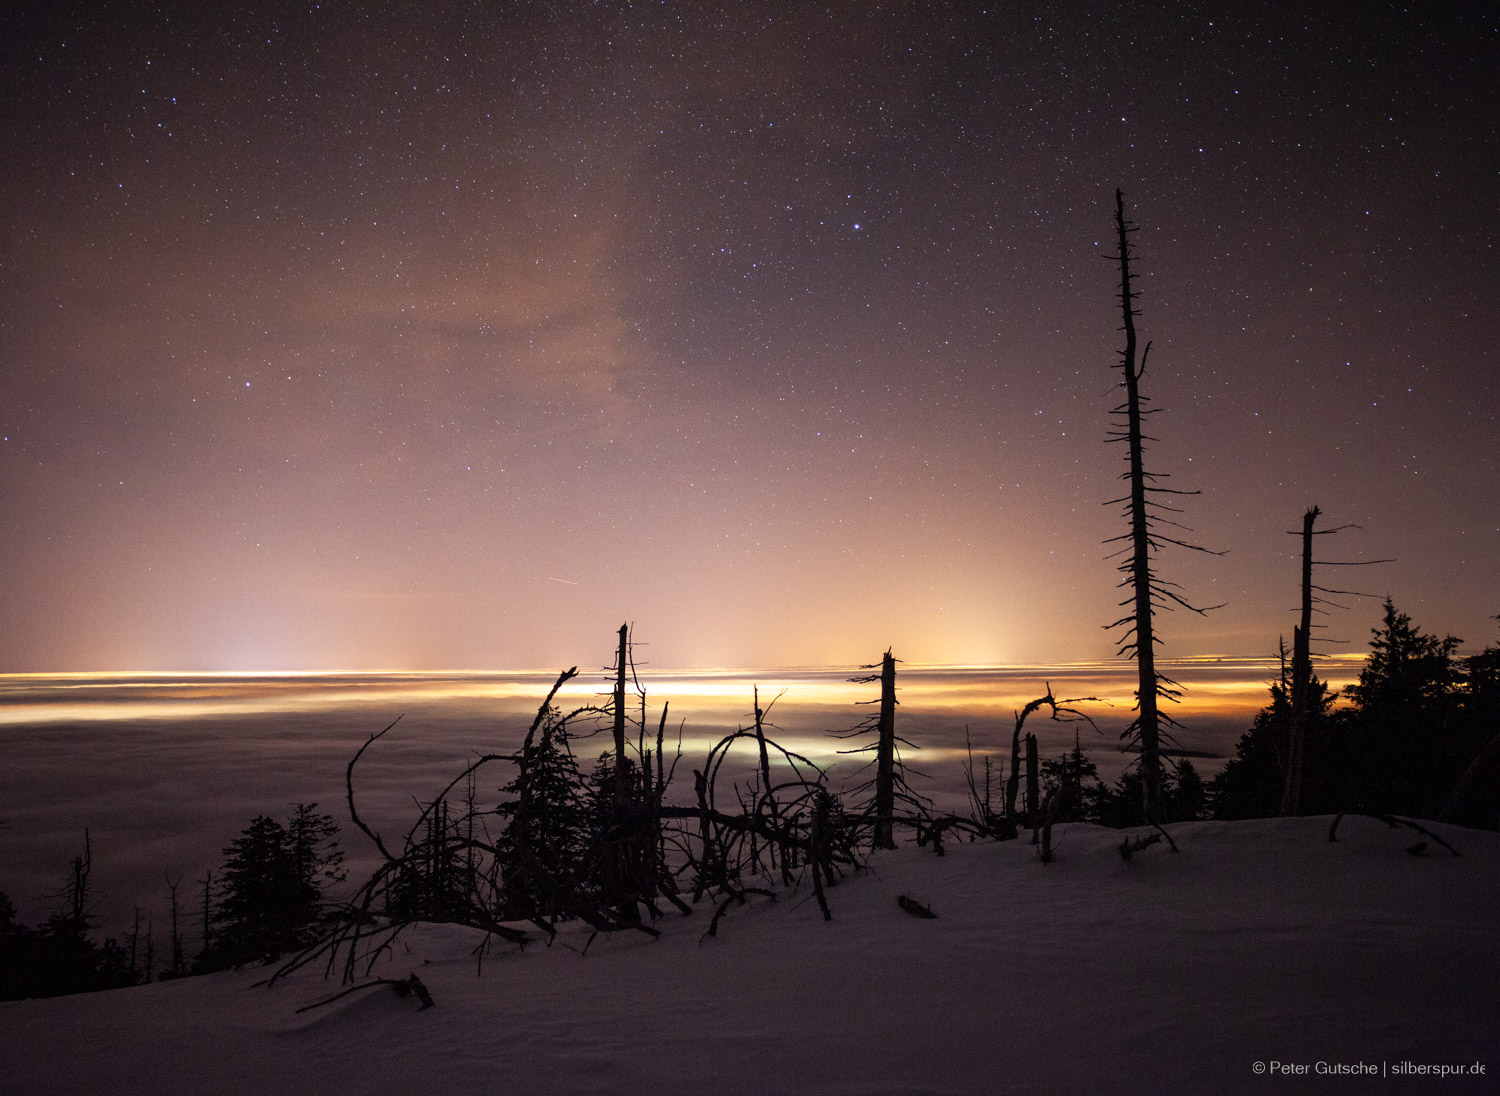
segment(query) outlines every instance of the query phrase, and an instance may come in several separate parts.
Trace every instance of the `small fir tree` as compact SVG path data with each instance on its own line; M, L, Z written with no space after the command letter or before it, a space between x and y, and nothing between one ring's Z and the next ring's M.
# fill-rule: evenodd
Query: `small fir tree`
M219 877L218 900L212 915L213 934L198 967L209 970L271 960L288 951L304 947L313 939L321 919L324 887L343 878L336 822L310 805L297 805L286 826L267 816L258 816L224 851L226 859Z
M1077 822L1086 818L1092 793L1091 782L1098 783L1097 767L1081 748L1081 742L1075 733L1075 745L1070 752L1056 759L1044 760L1041 764L1044 794L1052 797L1055 805L1055 822Z
M571 911L558 907L563 895L576 892L589 874L584 870L590 844L590 810L580 790L581 779L565 728L556 709L546 709L539 734L521 757L522 772L501 790L516 797L499 804L496 814L508 820L496 845L506 917L567 917ZM618 779L619 769L610 773L611 780Z

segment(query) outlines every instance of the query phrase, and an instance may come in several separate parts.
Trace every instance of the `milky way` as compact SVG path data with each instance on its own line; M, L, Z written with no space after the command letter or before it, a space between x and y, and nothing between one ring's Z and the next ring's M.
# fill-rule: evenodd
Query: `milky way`
M1328 556L1397 562L1329 575L1330 583L1392 598L1428 629L1493 643L1500 551L1493 323L1497 278L1496 18L1365 4L1353 15L1267 4L854 4L24 4L4 29L4 240L0 280L1 670L526 667L605 661L618 622L632 620L655 666L824 665L872 661L888 646L913 663L1040 661L1109 655L1117 577L1106 557L1121 453L1104 443L1120 338L1110 231L1116 186L1139 224L1140 331L1154 343L1145 389L1156 403L1154 464L1182 488L1193 539L1228 555L1163 554L1161 572L1216 613L1163 621L1167 655L1271 654L1294 618L1298 519L1312 503L1341 525ZM1328 635L1362 646L1380 603L1364 598L1331 618Z

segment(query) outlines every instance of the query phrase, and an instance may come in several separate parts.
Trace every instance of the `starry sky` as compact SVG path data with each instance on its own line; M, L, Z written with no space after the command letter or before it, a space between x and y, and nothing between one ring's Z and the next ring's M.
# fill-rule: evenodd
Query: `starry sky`
M1497 383L1497 20L1452 5L1149 3L90 3L24 1L3 17L3 250L0 254L0 671L518 668L607 662L615 628L632 620L643 661L661 667L836 665L874 661L888 645L910 663L1040 662L1109 656L1119 591L1104 539L1119 533L1120 447L1105 445L1121 342L1111 235L1115 187L1138 223L1139 330L1154 343L1144 389L1158 408L1152 466L1202 494L1183 501L1194 540L1227 555L1164 552L1160 572L1217 612L1160 621L1167 656L1272 654L1294 619L1299 516L1312 503L1350 530L1327 542L1325 558L1397 562L1324 575L1329 584L1392 597L1426 629L1492 644L1500 605ZM1327 633L1362 649L1380 602L1348 599Z

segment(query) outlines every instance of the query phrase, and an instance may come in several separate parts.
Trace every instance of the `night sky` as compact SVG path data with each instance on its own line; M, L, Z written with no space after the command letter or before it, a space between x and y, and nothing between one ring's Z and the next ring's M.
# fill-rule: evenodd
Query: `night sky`
M1185 501L1193 538L1228 555L1164 554L1160 571L1217 613L1163 619L1165 655L1271 654L1294 620L1299 516L1315 502L1344 532L1324 555L1398 562L1325 575L1327 583L1390 596L1428 630L1492 644L1500 611L1496 385L1498 21L1442 5L1229 3L899 4L79 4L27 2L3 17L3 254L0 258L0 671L534 667L607 662L614 629L633 620L644 660L662 667L869 663L889 646L911 663L1044 661L1108 656L1120 596L1104 539L1119 533L1120 447L1105 445L1120 338L1111 234L1116 186L1137 222L1141 334L1155 342L1144 387L1156 403L1154 466L1202 495ZM1333 618L1330 633L1361 650L1381 607L1369 598Z

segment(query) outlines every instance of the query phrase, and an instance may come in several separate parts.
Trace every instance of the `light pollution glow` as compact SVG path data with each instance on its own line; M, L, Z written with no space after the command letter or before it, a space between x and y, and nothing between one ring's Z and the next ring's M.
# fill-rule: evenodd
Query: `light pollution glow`
M379 672L348 674L163 675L159 674L0 674L0 725L208 718L216 716L308 712L334 708L364 708L399 714L404 706L435 707L475 714L541 701L557 676L544 672ZM1039 666L902 666L898 674L898 699L908 707L925 711L955 711L986 718L1002 717L1050 689L1057 698L1091 697L1086 706L1101 715L1129 712L1135 684L1130 663L1101 661ZM871 700L872 685L850 680L870 671L826 668L800 670L639 672L649 713L669 704L672 720L706 720L718 725L742 710L749 719L752 686L759 689L762 708L775 712L848 708ZM1206 716L1248 715L1264 705L1267 684L1277 673L1276 664L1265 659L1162 660L1162 671L1189 686L1182 713ZM560 689L556 703L565 709L597 702L608 690L603 672L581 675ZM1363 656L1320 658L1317 672L1336 689L1356 678Z

